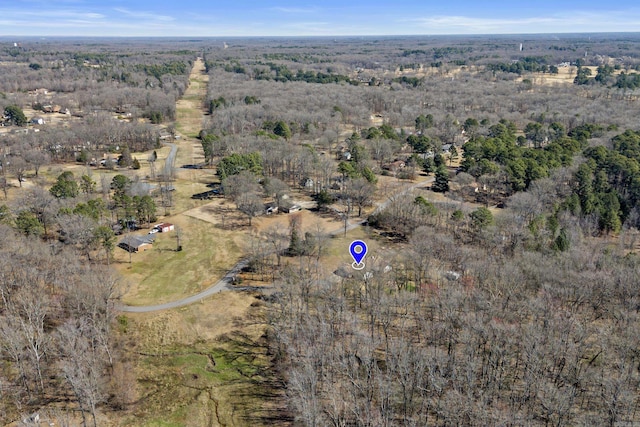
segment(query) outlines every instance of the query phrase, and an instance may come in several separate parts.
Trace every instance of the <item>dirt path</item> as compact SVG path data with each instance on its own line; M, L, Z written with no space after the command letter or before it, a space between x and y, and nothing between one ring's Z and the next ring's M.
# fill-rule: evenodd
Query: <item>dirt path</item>
M197 137L200 131L203 127L203 121L205 112L204 105L207 93L209 77L205 70L205 65L203 59L198 57L193 66L189 79L190 83L182 98L176 102L176 130L182 135L182 140L179 145L179 150L177 160L178 165L193 164L204 161L204 156L200 143Z

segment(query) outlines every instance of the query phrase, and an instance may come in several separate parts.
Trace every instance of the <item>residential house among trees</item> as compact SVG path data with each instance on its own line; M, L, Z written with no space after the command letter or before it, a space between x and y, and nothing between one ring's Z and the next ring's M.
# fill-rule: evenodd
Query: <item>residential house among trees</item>
M139 236L127 235L122 239L118 245L121 248L129 252L138 252L145 251L152 248L152 246L154 239L151 235L145 236Z

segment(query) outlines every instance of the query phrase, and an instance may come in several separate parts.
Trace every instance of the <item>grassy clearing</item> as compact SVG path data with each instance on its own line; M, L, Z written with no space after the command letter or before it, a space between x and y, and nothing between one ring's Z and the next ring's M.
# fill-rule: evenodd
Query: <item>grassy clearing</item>
M197 130L192 126L188 126L177 124L176 129L179 133L187 138L186 140L187 142L191 139L195 139L198 138L201 127L200 125Z
M171 215L177 213L181 213L194 208L204 205L208 202L191 198L195 194L200 193L211 189L206 185L219 181L212 170L204 169L200 170L192 169L179 169L176 174L176 180L171 183L175 189L172 193L172 206L164 207L158 206L157 214L162 215ZM192 162L180 158L180 151L179 149L177 164L188 164Z
M125 303L134 305L155 304L171 301L197 293L214 283L240 258L241 251L232 233L215 227L211 224L181 215L168 219L176 224L182 234L181 239L182 251L177 251L176 231L164 234L158 233L152 249L141 253L131 254L132 263L129 265L129 254L117 247L116 258L119 262L117 266L126 277L134 284L124 298Z
M182 98L183 101L190 101L196 103L201 103L203 102L202 98L200 94L191 94ZM198 91L200 88L200 86L198 85L196 88Z
M193 101L195 102L188 102L184 103L176 108L176 113L178 118L177 123L179 125L190 125L194 124L193 120L197 120L196 124L200 124L200 122L203 116L203 112L201 110L199 102ZM189 129L192 131L196 131L196 129ZM183 123L186 121L188 123Z
M535 84L545 85L562 84L573 84L577 71L577 66L571 66L569 67L559 67L558 74L538 73L531 73L525 74L517 80L521 81L525 79L529 79ZM584 68L590 69L592 73L592 77L595 77L597 73L597 66L585 66ZM613 74L615 77L625 70L615 70Z
M232 425L246 426L269 425L270 423L260 422L260 413L264 411L262 396L269 393L269 389L261 384L270 378L261 374L266 371L268 359L257 352L257 344L252 344L246 348L231 344L222 340L213 346L181 346L170 349L165 357L146 357L143 361L143 366L154 375L144 379L151 395L142 406L140 414L155 414L147 421L137 425L146 426ZM239 353L250 353L252 358L237 357Z
M216 295L202 303L166 312L129 316L127 337L134 347L130 352L139 382L139 399L119 425L154 426L214 426L227 425L242 426L287 425L280 407L281 391L274 387L275 380L272 375L272 363L265 344L264 334L266 329L261 304L253 295L246 293L225 293Z
M203 61L197 61L194 65L190 78L190 85L182 98L176 103L176 126L178 131L184 135L192 138L196 138L202 126L202 122L204 111L204 99L206 98L208 81L208 75L203 74L204 66Z
M371 239L364 227L359 227L348 232L346 236L339 234L331 239L324 259L322 263L324 265L332 268L336 268L342 265L346 266L350 266L353 261L349 251L350 244L355 240L364 240L367 244L368 251L365 258L365 262L376 252L377 246Z

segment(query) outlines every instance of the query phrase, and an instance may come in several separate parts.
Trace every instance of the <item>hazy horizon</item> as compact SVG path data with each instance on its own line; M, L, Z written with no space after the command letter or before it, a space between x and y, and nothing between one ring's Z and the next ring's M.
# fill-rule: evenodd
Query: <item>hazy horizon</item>
M194 35L172 36L116 36L66 35L0 35L0 41L7 42L58 40L161 40L171 41L175 40L196 42L208 40L230 41L235 40L275 40L279 39L296 40L332 40L383 39L400 39L423 38L443 39L452 38L474 38L519 39L525 37L535 39L544 39L559 40L564 38L583 37L603 38L625 36L635 36L640 37L640 31L628 32L583 32L561 33L524 33L502 34L439 34L435 35L427 34L400 34L396 35L374 34L352 35L295 35L289 36L267 35L241 36L202 36Z
M550 0L540 0L531 5L517 4L504 1L476 2L469 0L456 0L439 4L428 4L415 0L399 0L393 3L386 2L355 0L348 2L329 0L322 2L280 0L266 0L258 4L245 0L239 0L227 5L201 1L183 3L142 0L134 3L121 0L112 0L108 4L95 0L59 0L53 3L43 0L16 0L10 5L0 6L0 36L9 37L309 37L481 35L608 33L638 32L640 28L640 8L633 2L624 0L611 4L587 0L555 2Z

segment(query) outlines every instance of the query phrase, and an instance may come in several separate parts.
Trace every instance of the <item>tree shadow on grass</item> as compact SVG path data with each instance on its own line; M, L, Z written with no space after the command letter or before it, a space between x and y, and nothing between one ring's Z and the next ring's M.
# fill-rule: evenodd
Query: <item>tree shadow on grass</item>
M274 356L270 353L267 338L264 334L257 341L240 331L235 331L220 338L221 347L215 350L223 360L224 365L233 367L239 376L234 382L236 387L230 396L234 406L233 411L248 425L268 425L289 426L294 424L292 414L288 411L286 402L285 383L279 374L274 362Z

